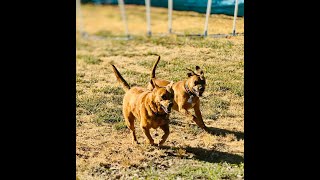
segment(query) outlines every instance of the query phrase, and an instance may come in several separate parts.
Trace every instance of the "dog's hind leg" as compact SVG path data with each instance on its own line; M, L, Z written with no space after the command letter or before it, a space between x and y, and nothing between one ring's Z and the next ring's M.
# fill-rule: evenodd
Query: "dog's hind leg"
M135 118L132 113L128 112L127 114L124 110L124 116L125 122L127 126L130 130L132 135L132 144L139 144L136 137L134 123Z
M159 146L160 146L165 142L168 137L170 132L169 131L169 124L165 124L165 125L159 127L164 131L164 135L162 137L160 143L159 141Z

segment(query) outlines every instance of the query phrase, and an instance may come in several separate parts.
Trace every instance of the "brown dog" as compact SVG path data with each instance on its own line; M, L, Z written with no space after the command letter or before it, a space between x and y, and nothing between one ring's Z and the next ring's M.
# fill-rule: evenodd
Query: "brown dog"
M197 125L203 129L208 132L208 128L205 125L203 121L202 116L200 109L200 101L199 97L201 97L205 89L206 83L203 70L201 70L199 66L195 66L196 72L195 72L190 69L186 69L191 71L187 73L188 79L177 82L173 84L172 88L174 92L174 100L173 109L182 113L193 120ZM156 67L160 60L160 55L158 59L153 66L152 70L151 77L154 83L159 86L165 86L169 84L169 81L155 78L155 73ZM188 110L193 108L195 112L196 116L192 115ZM148 89L152 89L152 85L150 82L147 87Z
M169 114L171 110L173 103L173 93L172 86L173 82L169 83L165 86L161 87L153 83L153 80L150 81L150 90L140 87L133 87L131 88L121 75L114 65L111 65L118 81L122 84L123 88L126 92L123 99L123 114L127 127L131 130L133 139L133 143L138 143L135 133L134 120L139 118L140 122L140 125L147 139L147 142L154 146L154 141L150 134L150 127L155 129L159 127L164 131L164 135L159 143L160 146L165 142L168 137L169 133Z

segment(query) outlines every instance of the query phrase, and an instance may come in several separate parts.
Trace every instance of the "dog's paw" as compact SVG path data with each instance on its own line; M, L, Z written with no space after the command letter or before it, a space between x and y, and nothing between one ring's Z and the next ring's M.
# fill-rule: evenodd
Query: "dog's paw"
M141 144L137 141L134 141L133 139L132 144L134 145L138 145Z
M162 146L158 143L154 143L153 147L154 146L159 147L160 146Z
M158 144L159 147L164 146L162 145L166 142L164 141L160 141Z
M153 146L155 145L154 141L146 140L145 143Z

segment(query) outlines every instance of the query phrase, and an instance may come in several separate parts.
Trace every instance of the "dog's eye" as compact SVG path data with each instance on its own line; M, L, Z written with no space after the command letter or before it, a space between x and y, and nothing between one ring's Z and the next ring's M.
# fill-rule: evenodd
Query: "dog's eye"
M162 95L161 99L162 98L164 100L166 100L166 95Z

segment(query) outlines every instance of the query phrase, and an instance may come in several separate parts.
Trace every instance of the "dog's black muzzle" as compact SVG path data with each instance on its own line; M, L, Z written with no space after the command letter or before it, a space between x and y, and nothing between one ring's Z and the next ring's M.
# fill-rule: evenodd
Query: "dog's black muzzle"
M199 90L199 96L201 97L205 90L205 88L204 87L200 87Z
M202 95L204 92L205 88L204 87L200 87L199 90L193 89L194 94L198 97L202 97Z
M173 107L173 102L170 102L167 107L166 107L162 105L161 106L163 110L167 113L171 113L172 105Z

